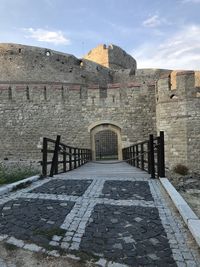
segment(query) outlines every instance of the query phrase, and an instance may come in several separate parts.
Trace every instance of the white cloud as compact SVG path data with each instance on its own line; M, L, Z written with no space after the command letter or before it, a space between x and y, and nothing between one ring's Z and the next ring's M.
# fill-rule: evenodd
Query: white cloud
M69 45L70 43L70 39L66 38L62 32L63 31L51 31L39 28L37 29L30 28L26 28L22 30L27 33L26 34L25 38L31 38L36 40L40 42L43 42L52 43L56 45L63 44Z
M132 54L136 59L138 63L138 68L158 68L181 69L200 69L200 25L191 25L185 27L181 30L177 32L168 39L164 40L160 44L152 43L147 44L137 48Z
M143 26L148 27L156 27L160 25L161 25L161 20L158 15L155 15L150 17L144 21L143 22Z

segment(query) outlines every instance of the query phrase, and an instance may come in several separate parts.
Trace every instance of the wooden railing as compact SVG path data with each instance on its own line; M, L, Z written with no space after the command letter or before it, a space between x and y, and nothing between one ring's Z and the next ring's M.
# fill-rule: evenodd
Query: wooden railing
M161 131L159 136L155 137L151 134L150 136L149 134L149 140L135 144L123 149L123 159L133 166L137 167L151 174L151 178L161 177L165 177L165 166L164 145L164 133L165 132Z
M91 151L90 149L86 149L69 146L65 144L60 142L60 136L58 135L55 141L49 138L43 137L42 159L41 163L42 167L42 176L44 177L48 176L53 177L54 174L62 173L65 172L70 171L79 167L91 160Z

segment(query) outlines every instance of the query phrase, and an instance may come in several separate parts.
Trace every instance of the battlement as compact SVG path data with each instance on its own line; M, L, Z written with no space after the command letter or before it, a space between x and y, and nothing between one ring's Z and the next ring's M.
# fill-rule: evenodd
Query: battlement
M157 82L157 92L159 101L167 101L182 100L180 99L199 97L200 81L199 76L200 78L200 72L190 71L172 71L171 73L163 74Z
M100 45L89 52L83 59L79 59L72 55L58 52L50 49L14 44L0 44L0 135L1 139L0 158L27 159L40 159L40 153L37 149L38 141L44 136L54 137L58 134L62 136L64 142L78 147L89 147L91 143L89 126L103 121L120 123L122 145L133 143L146 139L148 134L161 130L165 131L166 141L166 165L170 167L175 164L181 163L190 166L195 169L199 169L200 164L199 160L200 142L199 138L200 122L199 102L200 98L200 72L195 71L174 71L162 69L146 69L136 70L136 61L122 49L114 45Z
M54 82L21 82L23 81L11 83L7 82L0 82L0 101L3 102L11 101L12 102L37 102L54 101L52 102L61 101L79 101L83 100L88 103L97 104L101 103L102 98L109 103L116 103L116 99L119 102L127 100L127 97L134 97L134 95L143 94L155 94L155 84L149 83L144 84L139 82L119 83L109 83L104 86L100 84L81 84Z

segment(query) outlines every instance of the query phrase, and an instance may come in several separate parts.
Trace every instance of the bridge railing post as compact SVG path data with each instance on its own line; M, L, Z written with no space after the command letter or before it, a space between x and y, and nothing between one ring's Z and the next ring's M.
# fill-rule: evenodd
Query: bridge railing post
M89 149L87 149L88 159L89 162L90 160L90 153Z
M133 158L133 166L137 165L134 163L136 163L135 154L135 146L133 146L133 154L132 152Z
M59 136L58 134L56 139L54 152L52 162L50 173L50 177L53 177L54 174L58 174L58 155L60 140L60 134Z
M140 151L141 155L141 160L140 158L141 162L141 169L144 170L144 145L145 144L141 143Z
M139 167L139 155L138 144L136 144L136 167L140 168Z
M148 151L148 154L147 154L147 162L148 162L148 166L147 167L148 168L148 173L150 174L151 173L151 169L150 169L150 140L148 141L148 144L147 144L147 151ZM149 138L150 139L150 138Z
M81 157L80 159L81 155L81 150L79 149L77 149L78 153L78 167L82 166L81 165Z
M73 148L69 147L69 171L73 170L72 169L72 149Z
M155 166L154 151L154 139L152 134L150 135L149 136L149 168L151 176L151 178L155 178Z
M159 177L165 177L165 157L164 142L164 131L160 131L160 143L159 147L161 148L159 148L160 152L159 150L160 158L160 164L159 173Z
M130 159L129 164L133 165L132 164L132 145L129 150L129 157Z
M63 172L66 172L66 148L67 147L63 146Z
M43 143L42 154L43 152L42 157L42 176L45 177L47 176L47 138L44 137L43 139Z
M77 149L75 147L73 153L74 169L78 168L77 167L77 157L76 159L77 152L76 154Z

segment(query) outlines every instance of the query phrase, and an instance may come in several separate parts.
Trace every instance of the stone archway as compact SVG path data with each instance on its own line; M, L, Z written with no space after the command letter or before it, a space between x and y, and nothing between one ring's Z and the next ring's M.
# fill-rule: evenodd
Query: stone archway
M116 155L118 160L122 160L122 146L121 133L121 129L119 126L109 123L105 122L107 123L101 123L97 124L92 127L89 127L91 139L92 157L93 160L96 160L97 148L96 149L97 143L96 135L98 136L100 132L104 133L105 134L109 134L109 139L113 133L113 137L116 136L117 151Z

